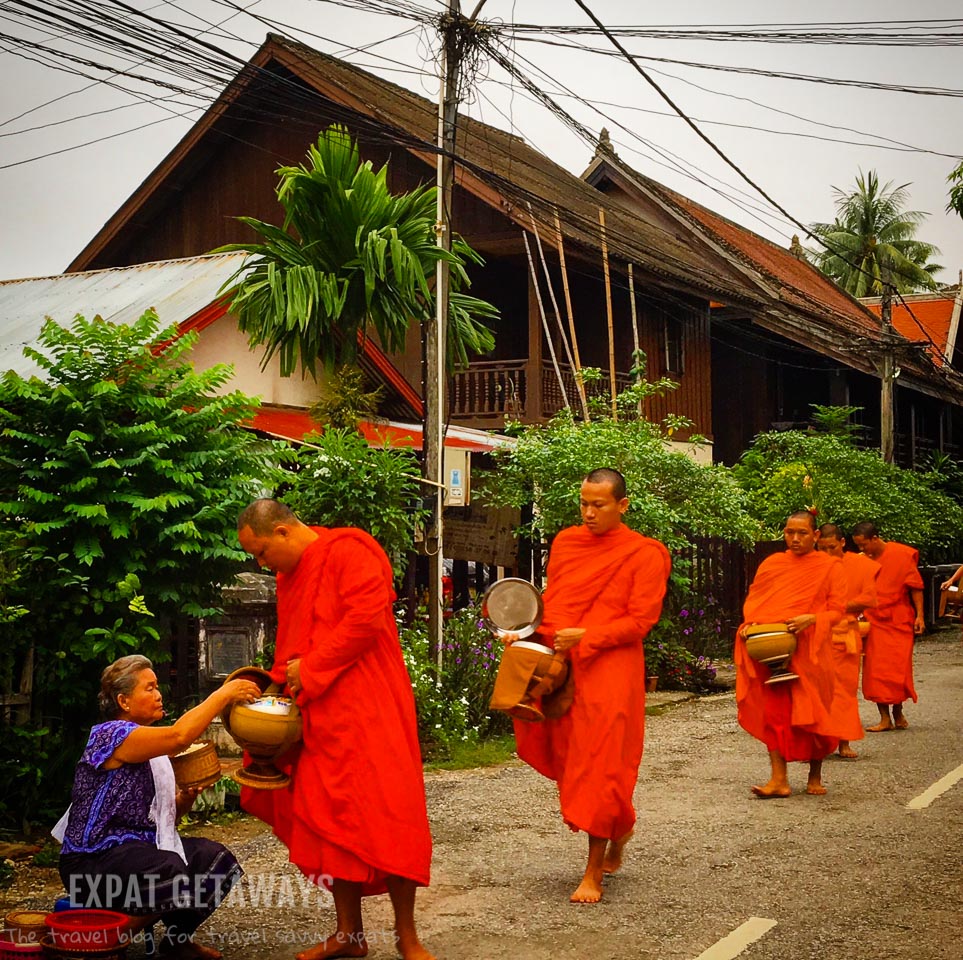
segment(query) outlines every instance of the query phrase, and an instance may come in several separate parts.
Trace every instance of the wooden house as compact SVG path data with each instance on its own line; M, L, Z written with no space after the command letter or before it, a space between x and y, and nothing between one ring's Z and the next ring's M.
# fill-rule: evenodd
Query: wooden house
M878 303L853 299L808 262L797 237L786 250L628 167L605 143L605 137L583 176L604 194L646 220L687 232L693 251L712 250L732 263L764 298L762 309L726 301L722 295L711 304L710 319L713 418L716 460L733 463L758 431L804 427L810 420L811 404L863 407L859 419L866 429L865 444L879 446L881 333ZM903 466L917 465L929 450L937 449L958 457L963 455L963 378L945 363L909 311L922 310L929 297L907 297L907 302L921 306L894 309L894 326L902 341L894 344L900 371L896 392L896 460ZM944 345L951 330L955 349L956 326L950 323L953 297L938 311L934 332Z
M540 423L568 404L579 409L574 366L601 368L605 390L629 384L636 341L646 356L649 377L668 376L680 385L669 395L651 400L646 414L657 420L671 413L687 416L712 443L695 455L731 463L760 430L805 423L812 403L862 405L869 428L878 431L880 385L873 360L879 349L879 325L874 315L794 255L625 167L603 143L584 178L574 176L512 134L463 116L459 120L453 226L487 261L472 271L472 292L500 308L494 350L451 377L448 390L450 423L497 430L509 419ZM72 262L70 272L200 255L226 242L252 239L239 214L279 223L282 215L274 194L278 166L302 162L308 145L331 123L343 123L375 166L388 162L391 189L400 191L435 179L437 110L429 100L295 41L272 35L207 112ZM960 382L917 352L901 362L900 398L928 411L924 421L941 424L940 447L952 451L959 438ZM422 349L418 330L411 330L405 352L381 358L374 379L388 381L415 413L422 391Z

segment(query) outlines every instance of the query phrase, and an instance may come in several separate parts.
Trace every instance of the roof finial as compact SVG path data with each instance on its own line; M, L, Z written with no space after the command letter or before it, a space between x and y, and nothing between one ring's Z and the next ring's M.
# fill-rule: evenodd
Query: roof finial
M598 157L601 155L616 156L615 152L613 148L608 128L602 127L599 134L599 137L594 156Z

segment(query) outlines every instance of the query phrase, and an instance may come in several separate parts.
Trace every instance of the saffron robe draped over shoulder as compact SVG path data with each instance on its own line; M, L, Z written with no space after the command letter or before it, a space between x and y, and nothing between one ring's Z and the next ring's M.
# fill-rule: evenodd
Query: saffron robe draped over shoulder
M835 694L831 710L833 728L841 739L851 741L863 738L865 734L860 716L857 697L862 643L857 624L858 614L847 612L832 629L832 648L836 679ZM880 572L880 566L862 553L845 552L840 560L845 580L847 605L854 604L869 610L877 605L876 580Z
M923 588L923 582L918 569L918 552L909 546L893 541L887 541L881 554L875 558L881 569L877 582L878 606L865 614L871 625L870 634L866 639L863 669L863 696L874 703L897 704L909 699L918 701L913 679L914 628L916 612L908 591Z
M553 647L556 632L567 627L584 627L587 632L570 653L574 682L574 703L563 716L536 723L516 720L514 725L519 756L545 776L557 782L562 816L570 828L614 840L627 835L636 821L632 799L643 749L645 706L644 638L660 617L671 561L665 546L622 525L597 536L584 526L566 528L553 541L547 569L548 584L544 597L544 617L539 630L540 642Z
M289 847L289 859L316 883L330 884L330 878L361 882L363 896L386 891L386 876L397 875L427 886L429 881L431 846L413 692L401 650L393 614L392 570L383 549L367 533L351 528L312 528L318 535L290 574L278 574L278 627L273 679L284 685L287 661L299 658L302 689L297 699L303 718L303 740L276 765L293 776L289 787L273 791L242 789L242 807L271 825L276 836Z
M816 761L835 751L839 734L833 729L830 712L835 690L835 677L831 645L831 628L841 619L845 604L845 581L839 560L814 550L799 556L788 550L764 559L754 578L743 608L744 622L737 631L734 654L737 671L736 695L739 725L788 761ZM769 686L764 683L770 674L768 668L749 657L742 631L746 624L784 622L801 614L815 614L816 624L796 634L797 646L788 666L799 678Z

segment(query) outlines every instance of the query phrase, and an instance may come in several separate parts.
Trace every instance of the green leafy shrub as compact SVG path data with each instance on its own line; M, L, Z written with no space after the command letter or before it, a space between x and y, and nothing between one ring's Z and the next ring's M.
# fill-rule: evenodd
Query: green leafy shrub
M323 526L355 526L368 532L379 542L391 559L396 575L400 574L405 556L414 547L414 527L426 513L421 507L420 465L411 450L370 447L362 435L351 429L330 429L299 450L296 471L289 480L289 488L283 495L284 502L293 509L305 523Z
M715 681L716 671L710 658L694 653L675 635L670 635L669 631L657 626L645 640L646 676L658 678L658 689L673 690L689 690L697 692L705 692L712 689Z
M490 712L488 708L501 655L501 645L483 625L475 608L471 605L453 615L444 625L442 647L442 668L440 672L430 652L427 627L421 619L400 632L403 651L415 694L420 741L425 759L445 758L456 743L474 742L511 731L511 720L504 714Z
M55 784L52 769L62 767L68 779L95 710L95 693L102 666L134 650L161 661L167 658L168 626L175 617L213 613L222 584L231 581L247 560L236 541L235 524L239 509L278 481L277 462L286 455L287 445L262 442L240 427L252 417L257 401L224 388L233 371L225 364L197 373L187 357L197 334L179 337L175 326L162 329L155 313L150 310L131 326L78 316L68 328L47 320L36 344L23 351L40 369L42 375L26 379L9 370L0 380L0 525L5 567L12 569L3 603L31 611L5 626L4 657L20 658L34 645L34 732L47 728L64 731L63 758L53 754L49 737L45 795L62 802L65 783ZM30 791L18 791L6 812L15 820L29 810Z
M550 537L565 527L580 522L578 497L581 480L591 470L602 466L615 468L625 476L631 501L625 520L629 527L661 541L671 549L685 546L691 536L715 536L750 543L759 529L748 513L745 495L724 466L702 465L683 453L670 450L666 442L673 427L637 418L614 421L609 418L577 423L569 411L563 411L548 424L516 428L516 445L496 452L497 470L487 477L481 496L495 506L535 507L533 521L522 532L534 539Z
M919 473L884 462L878 452L856 448L847 438L821 433L789 431L761 433L732 470L748 495L750 507L770 539L779 539L786 517L794 511L812 506L818 510L817 522L835 522L848 531L857 521L872 520L884 537L917 546L927 562L939 562L957 552L963 523L963 507L937 488L938 478L933 472Z

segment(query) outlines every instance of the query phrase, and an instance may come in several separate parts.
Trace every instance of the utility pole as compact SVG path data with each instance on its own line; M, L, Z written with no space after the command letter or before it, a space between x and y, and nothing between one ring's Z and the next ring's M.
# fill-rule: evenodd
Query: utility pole
M429 641L440 670L442 664L443 598L442 584L443 568L444 448L446 400L446 337L449 315L449 262L440 258L436 268L436 309L434 317L426 324L426 365L424 446L426 479L433 483L434 505L426 534L425 543L429 566L428 615ZM438 246L448 252L451 248L451 210L454 173L453 164L461 62L461 45L466 26L473 23L485 0L479 0L468 21L461 15L459 0L448 0L448 10L439 23L442 38L440 87L438 109L438 154L436 170L437 203L435 228Z
M889 270L883 265L881 272L882 289L881 306L881 341L882 353L880 365L881 384L880 429L881 454L885 463L892 463L894 459L895 445L895 418L894 414L895 368L893 327L891 322L892 288L889 282Z

